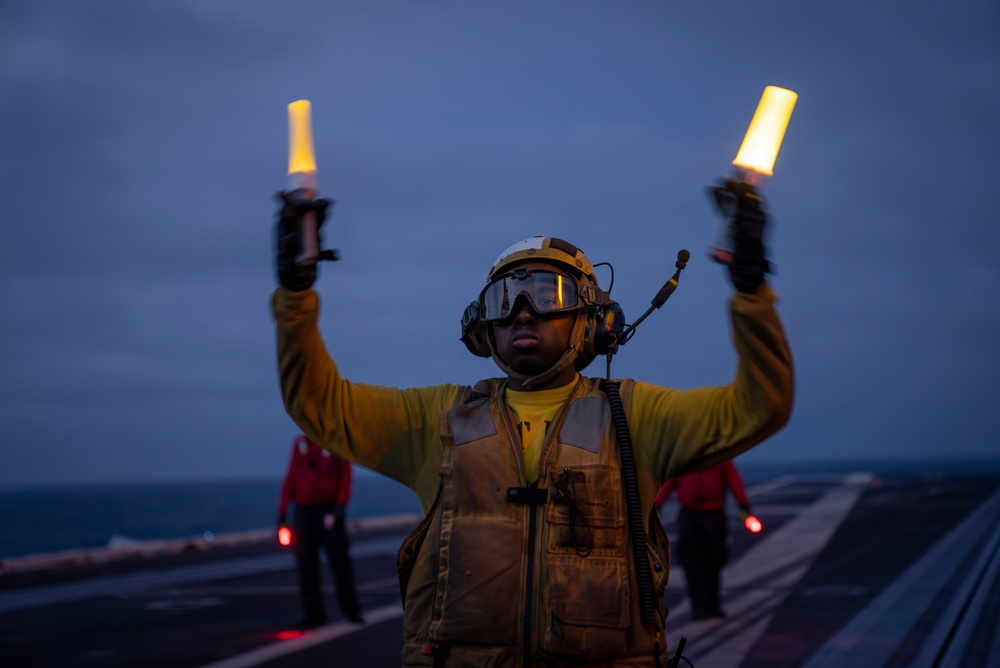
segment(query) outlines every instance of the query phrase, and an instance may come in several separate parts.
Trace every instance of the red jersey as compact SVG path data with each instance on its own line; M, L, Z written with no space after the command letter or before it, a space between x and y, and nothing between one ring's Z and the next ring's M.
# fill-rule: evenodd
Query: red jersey
M321 448L303 435L299 435L293 443L290 463L282 487L278 510L280 517L286 513L289 502L293 501L299 505L321 506L346 505L349 499L352 476L352 471L349 463Z
M683 506L700 510L714 510L723 509L725 505L725 494L727 486L741 507L749 505L743 483L732 461L729 460L708 469L672 478L662 486L655 499L657 508L667 501L674 489L677 490L678 502Z

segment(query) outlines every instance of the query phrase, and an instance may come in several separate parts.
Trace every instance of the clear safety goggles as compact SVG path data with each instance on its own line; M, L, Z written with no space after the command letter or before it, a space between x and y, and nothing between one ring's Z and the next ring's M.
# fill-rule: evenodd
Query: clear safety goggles
M514 271L500 275L487 284L480 296L480 317L485 321L503 321L515 314L519 301L526 300L537 315L545 315L573 311L581 306L580 290L576 280L554 271L527 269L515 269Z

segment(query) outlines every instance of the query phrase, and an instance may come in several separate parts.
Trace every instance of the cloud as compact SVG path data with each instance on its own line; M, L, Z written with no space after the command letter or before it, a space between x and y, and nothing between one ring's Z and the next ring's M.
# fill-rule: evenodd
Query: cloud
M764 84L788 85L801 95L767 195L773 221L774 278L801 377L793 422L754 457L990 454L997 444L989 416L999 368L992 350L1000 234L989 209L1000 139L1000 92L992 82L1000 63L1000 11L992 3L914 3L904 12L874 4L718 7L653 3L506 3L494 6L425 2L251 4L227 2L17 4L0 9L0 84L7 93L0 121L0 291L2 362L0 428L12 442L34 444L25 452L4 450L0 484L279 474L293 429L278 396L270 318L272 194L284 185L286 102L312 99L321 191L339 200L324 232L344 260L321 268L322 327L329 347L351 379L398 386L471 381L498 373L489 361L472 359L458 340L459 318L500 249L535 233L563 236L615 267L615 295L631 319L644 311L683 247L693 254L677 294L642 327L614 363L614 373L679 387L726 383L736 361L727 336L725 275L703 255L717 224L703 188L727 171Z

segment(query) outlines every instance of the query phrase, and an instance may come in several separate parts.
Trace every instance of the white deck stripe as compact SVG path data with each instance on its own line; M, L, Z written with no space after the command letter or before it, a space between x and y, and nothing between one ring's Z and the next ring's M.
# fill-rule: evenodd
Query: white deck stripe
M269 644L254 650L207 665L202 668L248 668L331 641L331 640L364 630L367 625L375 624L403 615L402 606L397 603L364 612L366 625L354 624L343 622L317 628L298 638Z

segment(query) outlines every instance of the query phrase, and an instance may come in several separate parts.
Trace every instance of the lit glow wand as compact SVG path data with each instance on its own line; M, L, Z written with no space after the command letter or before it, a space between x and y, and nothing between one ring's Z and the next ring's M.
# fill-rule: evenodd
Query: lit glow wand
M794 91L774 86L766 86L746 134L735 159L732 164L736 167L734 179L752 190L761 186L766 178L773 175L773 168L791 115L798 96ZM723 264L728 264L732 260L734 245L727 221L713 249L713 258Z
M288 176L288 199L294 202L311 202L317 198L317 173L311 121L311 102L303 99L288 104L289 151ZM300 266L313 266L320 260L338 260L340 255L334 250L321 251L319 247L318 223L315 212L310 210L303 213L300 220L299 235L299 252L295 259L295 263Z
M744 513L743 522L746 529L752 533L758 533L762 531L763 527L762 523L759 518L749 513Z

